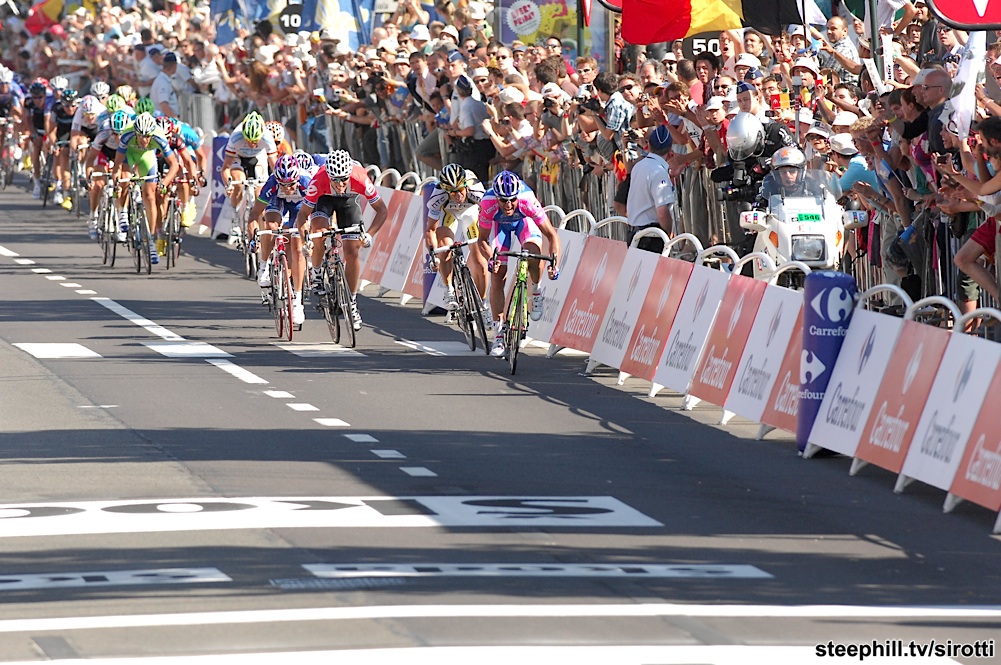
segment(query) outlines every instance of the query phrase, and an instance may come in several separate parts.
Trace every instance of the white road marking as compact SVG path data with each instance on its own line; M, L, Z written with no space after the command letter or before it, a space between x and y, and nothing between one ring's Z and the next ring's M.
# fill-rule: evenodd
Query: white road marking
M81 288L82 286L81 284L72 282L62 282L60 285L63 287L76 289L77 288Z
M46 279L52 281L60 281L65 280L65 276L55 275L46 275Z
M0 255L8 257L16 257L21 256L17 253L1 245L0 246Z
M343 436L354 442L363 443L377 443L378 439L368 434L347 433L343 435Z
M303 568L320 578L449 576L474 577L585 577L644 579L651 578L750 579L767 579L773 576L752 565L702 565L623 563L566 564L556 562L552 563L468 563L375 564L361 563L331 564L304 564Z
M270 397L277 399L288 399L293 397L292 393L286 391L274 390L268 390L263 393Z
M544 497L530 496L452 496L366 497L309 497L245 497L27 503L0 505L0 538L117 533L137 533L282 528L338 528L515 527L588 528L661 527L659 523L611 496Z
M97 358L103 357L100 354L78 343L16 343L12 345L40 359Z
M84 295L95 295L96 291L88 289L81 289L76 291L77 294Z
M56 573L0 575L0 593L12 590L108 586L190 583L231 582L231 578L215 568L170 568L161 569L114 571L72 572L60 571Z
M77 408L84 409L96 409L117 408L119 405L111 404L102 404L100 405L82 405Z
M31 272L39 274L42 274L51 273L51 270L47 268L33 268L32 267Z
M318 407L311 404L305 403L286 403L286 406L296 411L319 411Z
M1001 606L972 607L960 606L873 606L669 604L665 603L577 604L512 604L495 605L407 605L304 608L126 615L87 616L0 620L0 634L8 633L130 628L137 627L255 624L277 622L363 620L372 619L442 618L623 617L686 617L863 619L867 618L974 619L1001 620ZM275 659L270 662L294 662Z
M437 477L438 474L425 467L400 467L400 470L412 477Z
M269 382L247 370L238 366L227 360L207 359L206 361L246 383L253 384L268 384Z
M406 459L406 456L402 453L398 451L394 450L378 450L374 449L369 451L381 459Z
M313 420L319 424L323 426L330 427L350 427L350 424L345 421L341 419L335 418L314 418Z
M768 663L772 665L800 665L817 660L814 647L790 646L702 645L696 646L620 645L589 645L585 646L487 646L419 647L225 654L187 656L86 659L90 665L272 665L276 663L295 663L299 665L384 665L388 663L406 663L410 665L453 665L515 663L530 665L557 663L573 663L577 665L649 665L687 665L693 663L709 665L745 665L749 663ZM951 665L959 662L948 658L929 657L920 660L931 665ZM908 665L908 659L897 657L879 658L880 665ZM57 659L44 662L76 664L83 662L77 659ZM38 665L39 661L20 661L6 665Z
M468 356L483 356L482 350L474 351L470 351L467 344L463 342L449 341L423 341L395 340L395 343L410 349L422 352L429 355L441 357Z
M280 348L293 354L303 358L346 357L365 357L365 355L357 350L331 343L287 343L275 342L274 344Z
M14 260L16 264L21 265L34 265L35 261L30 259L22 258L18 258Z
M92 300L136 325L159 337L169 341L186 341L182 337L176 334L106 297L94 297Z
M228 358L232 355L212 345L203 342L181 341L166 341L162 342L143 342L143 345L158 353L169 358Z

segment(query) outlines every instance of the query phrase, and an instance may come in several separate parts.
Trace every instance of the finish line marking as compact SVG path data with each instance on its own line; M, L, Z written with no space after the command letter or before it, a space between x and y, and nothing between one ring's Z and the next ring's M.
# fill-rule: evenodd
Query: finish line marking
M13 590L119 586L189 583L205 583L232 582L231 578L215 568L169 568L162 569L57 573L0 575L0 593Z
M771 574L750 565L629 564L494 563L478 564L431 563L417 564L375 564L359 563L337 564L303 564L306 570L321 578L394 577L551 577L644 578L760 579L773 578Z
M610 496L559 497L515 496L413 496L406 497L248 497L34 503L0 505L0 538L115 533L135 533L272 528L455 527L511 528L515 527L588 528L659 527L663 525Z

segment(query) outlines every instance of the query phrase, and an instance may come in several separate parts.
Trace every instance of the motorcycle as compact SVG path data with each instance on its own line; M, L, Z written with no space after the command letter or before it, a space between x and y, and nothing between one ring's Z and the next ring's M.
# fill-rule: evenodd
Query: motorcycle
M838 270L844 248L846 221L854 223L853 211L846 212L838 202L842 194L837 176L826 171L805 169L798 174L801 179L795 188L783 190L773 172L763 180L760 200L767 201L767 209L749 210L740 213L740 227L757 233L752 251L763 252L772 258L778 267L791 260L803 262L813 269ZM753 266L755 277L765 277L767 272L763 264L756 259Z

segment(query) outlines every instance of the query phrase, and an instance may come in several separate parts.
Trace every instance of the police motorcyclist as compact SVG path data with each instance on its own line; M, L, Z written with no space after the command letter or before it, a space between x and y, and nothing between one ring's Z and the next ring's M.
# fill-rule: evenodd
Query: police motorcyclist
M771 160L771 170L762 182L761 190L754 204L755 209L763 209L768 207L769 198L773 195L778 194L784 197L795 196L813 196L822 195L823 191L820 183L809 177L806 167L806 159L804 154L798 147L783 147L774 153Z

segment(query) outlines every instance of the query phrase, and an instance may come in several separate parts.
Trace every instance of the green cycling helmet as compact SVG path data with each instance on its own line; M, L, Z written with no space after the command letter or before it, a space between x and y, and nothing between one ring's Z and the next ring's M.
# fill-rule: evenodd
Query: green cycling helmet
M142 97L135 103L135 111L137 115L139 114L146 113L153 114L154 110L154 105L150 97Z
M121 96L117 94L112 94L107 98L105 106L108 113L111 114L117 111L125 109L127 105L125 99Z
M242 128L243 137L249 142L254 143L260 141L263 135L265 129L263 120L259 113L253 112L246 117L243 123Z

